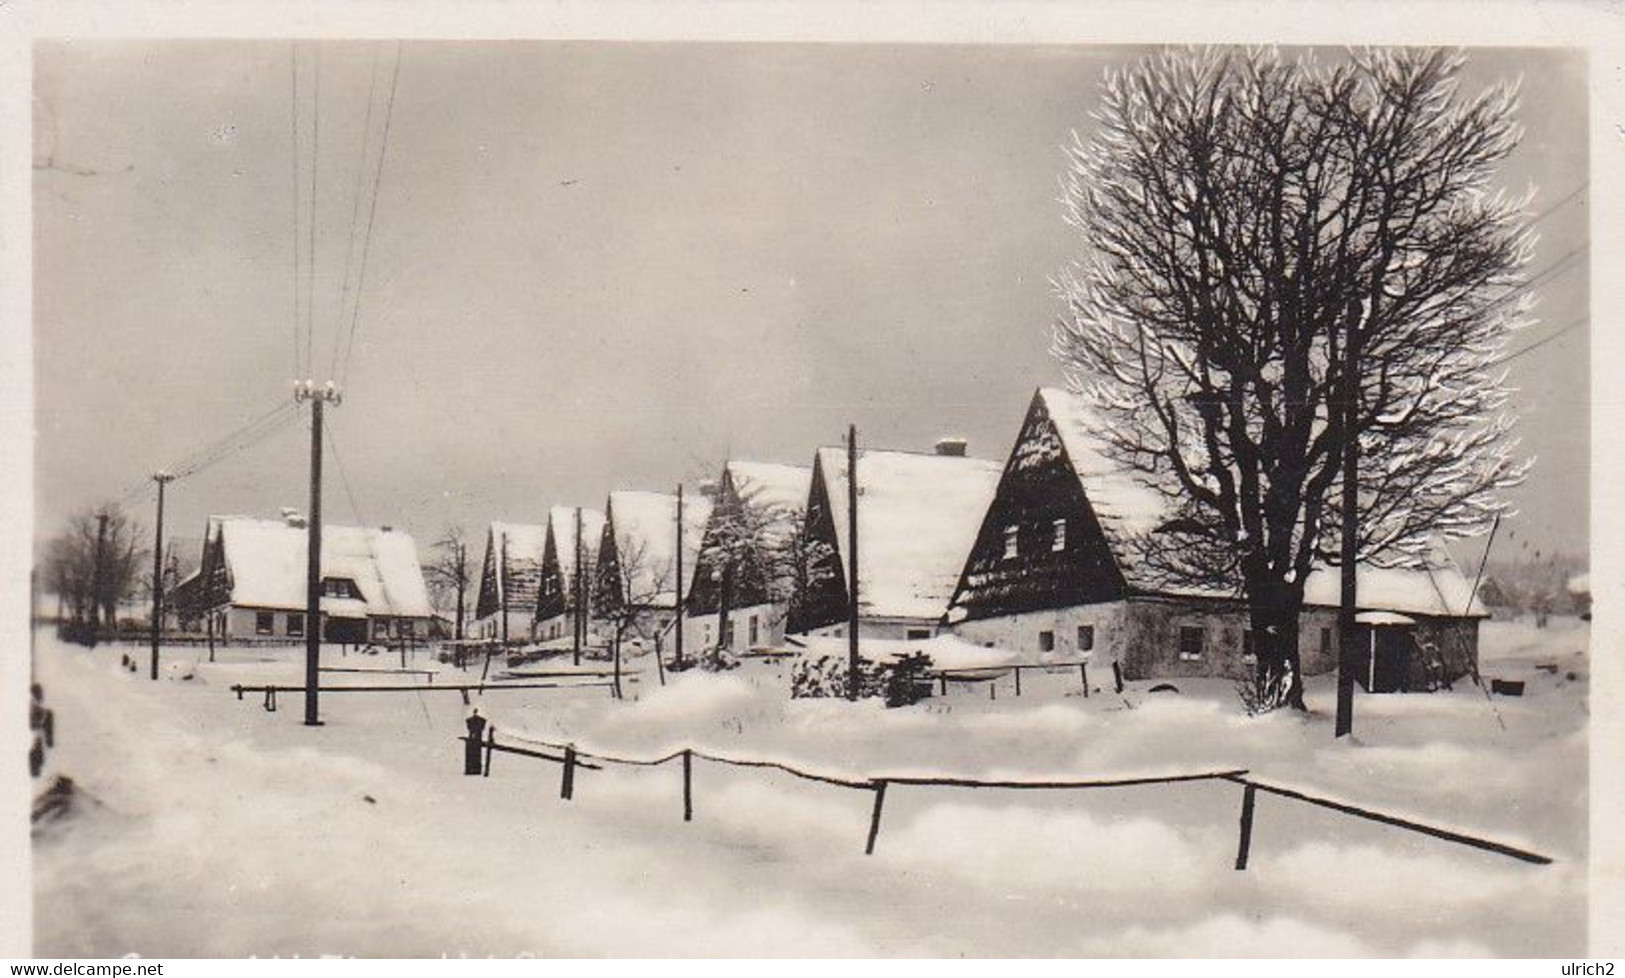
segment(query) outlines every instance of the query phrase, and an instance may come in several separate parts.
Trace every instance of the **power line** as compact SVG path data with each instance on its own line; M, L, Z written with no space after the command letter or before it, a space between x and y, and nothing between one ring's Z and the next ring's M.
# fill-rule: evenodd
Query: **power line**
M401 43L397 42L396 51L373 185L373 190L357 282L356 297L354 301L343 367L340 373L341 381L346 378L353 351L354 341L362 298L378 201L381 190L381 180L387 151L403 51Z
M313 367L313 338L315 322L315 284L317 228L321 76L321 47L317 45L314 55L314 74L312 120L312 141L311 160L309 245L307 257L308 269L305 364Z
M290 44L291 126L290 131L293 228L293 332L294 378L300 378L305 374L301 358L300 318L302 311L302 276L300 232L299 134L297 41Z
M370 138L378 75L378 49L374 46L366 111L363 126L359 160L356 167L355 183L344 263L344 275L338 303L338 312L334 324L332 355L329 376L336 376L339 348L339 331L344 323L347 301L349 297L355 240L362 196L363 178L366 171L367 151Z
M1484 366L1490 368L1500 366L1553 342L1570 332L1589 322L1589 315L1584 315L1572 321L1545 337L1513 352L1490 362Z
M1561 198L1540 212L1529 221L1527 227L1531 228L1577 197L1589 187L1589 177Z

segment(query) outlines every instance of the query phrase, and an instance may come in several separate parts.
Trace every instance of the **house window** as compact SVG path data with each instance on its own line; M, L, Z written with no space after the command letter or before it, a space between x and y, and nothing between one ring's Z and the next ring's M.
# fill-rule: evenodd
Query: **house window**
M753 648L757 646L760 642L759 621L757 616L753 615L749 617L749 645Z
M1055 646L1055 634L1053 630L1043 630L1039 632L1038 641L1038 647L1041 652L1049 652L1054 650Z
M1067 521L1064 518L1053 520L1052 544L1051 549L1056 552L1064 551L1066 546L1066 541Z
M1004 532L1003 559L1013 559L1017 557L1019 552L1018 533L1019 529L1016 525L1006 526Z
M1256 663L1256 649L1253 629L1244 629L1242 635L1242 657L1244 662L1249 663Z
M931 629L925 629L911 628L906 630L906 640L915 641L927 640L931 638Z
M302 637L304 634L304 629L305 615L301 613L290 613L287 615L286 628L286 634L290 637Z
M388 634L388 623L387 619L379 618L372 621L372 631L374 639L381 638L386 638Z
M1322 654L1330 654L1332 650L1332 628L1322 628L1320 631L1320 650Z
M1202 657L1204 649L1205 631L1202 626L1188 626L1179 627L1179 655L1182 660L1196 660Z
M1077 629L1077 647L1079 651L1091 651L1094 645L1095 633L1094 627L1091 623L1090 625L1079 625Z
M724 648L732 648L734 644L735 630L735 622L730 620L723 626L721 646Z
M274 634L274 614L271 612L256 612L255 632L259 635L270 635Z

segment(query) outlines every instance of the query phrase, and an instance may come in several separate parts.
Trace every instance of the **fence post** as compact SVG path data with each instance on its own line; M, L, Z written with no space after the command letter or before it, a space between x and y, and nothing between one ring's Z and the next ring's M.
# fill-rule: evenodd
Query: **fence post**
M871 818L865 851L865 855L872 855L874 851L880 826L883 807L888 782L882 779L874 782L874 799Z
M1020 697L1021 695L1021 666L1017 666L1013 669L1015 680L1015 696Z
M1080 679L1082 683L1084 698L1088 698L1090 694L1087 672L1087 663L1080 663Z
M1124 690L1124 683L1121 665L1119 662L1114 660L1112 664L1115 690L1120 695Z
M685 748L682 753L683 785L683 818L685 822L691 822L693 813L692 800L692 749Z
M495 740L495 728L493 724L489 729L487 733L487 739L485 747L485 752L482 776L489 777L494 750Z
M995 676L989 680L990 700L996 700L996 676Z
M946 675L939 673L940 695L945 697L947 693L947 685L948 681Z
M1235 870L1246 870L1248 863L1253 823L1256 787L1250 783L1245 785L1240 820L1238 848L1235 866Z
M573 796L573 784L576 762L576 751L573 745L566 745L564 752L564 758L562 767L561 788L561 799L566 800L571 800Z

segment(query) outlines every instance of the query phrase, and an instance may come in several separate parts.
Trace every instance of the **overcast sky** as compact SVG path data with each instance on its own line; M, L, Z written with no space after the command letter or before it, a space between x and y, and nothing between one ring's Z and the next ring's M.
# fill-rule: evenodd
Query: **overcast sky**
M540 522L549 504L600 505L611 488L661 489L708 474L726 456L805 464L854 421L866 445L923 449L944 433L969 437L972 454L1004 458L1034 387L1062 379L1046 348L1058 305L1046 281L1080 246L1056 203L1064 142L1087 126L1102 68L1138 56L1134 48L414 42L404 45L344 404L329 414L340 457L326 481L328 518L404 526L425 546L450 522L480 534L489 519ZM295 375L294 248L291 46L288 42L72 42L35 47L37 518L41 534L276 405ZM364 130L378 142L395 45L328 43L299 46L306 207L316 57L321 71L313 373L323 380L348 321L338 310L354 214L357 262L369 208L354 206ZM1508 529L1534 549L1587 550L1588 328L1581 327L1512 362L1524 449L1540 458ZM1534 186L1540 212L1586 183L1586 96L1583 55L1503 49L1473 53L1469 87L1522 75L1524 143L1502 174L1510 190ZM306 433L297 426L170 489L170 533L197 538L207 514L305 506ZM1579 263L1540 288L1542 324L1513 342L1522 347L1585 317L1587 270ZM1587 243L1584 190L1541 221L1536 272ZM364 128L374 57L381 67L370 129ZM132 506L150 524L150 492Z

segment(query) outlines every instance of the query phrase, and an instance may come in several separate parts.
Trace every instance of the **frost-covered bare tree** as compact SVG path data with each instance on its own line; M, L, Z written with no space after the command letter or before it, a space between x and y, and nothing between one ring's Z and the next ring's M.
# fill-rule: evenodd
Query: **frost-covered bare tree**
M593 615L608 626L613 666L614 693L618 699L622 694L622 647L625 640L653 641L657 668L661 668L661 639L664 625L653 612L663 597L669 604L672 594L671 567L661 565L651 556L647 541L634 541L630 535L622 534L602 545L608 550L598 561L593 588Z
M434 558L424 569L426 583L438 609L454 608L454 637L459 640L463 639L467 596L471 581L467 558L466 533L460 525L451 525L446 528L439 539L433 544Z
M1495 367L1509 333L1528 321L1529 301L1519 273L1533 248L1525 202L1493 191L1495 171L1519 140L1513 87L1461 92L1462 54L1420 49L1363 50L1326 60L1268 50L1168 50L1106 76L1092 134L1074 138L1063 183L1066 218L1080 235L1084 252L1056 281L1068 309L1055 330L1054 351L1099 416L1102 449L1165 497L1169 519L1135 542L1136 557L1171 583L1220 589L1246 598L1255 637L1260 693L1270 705L1303 706L1297 651L1304 582L1317 562L1336 563L1343 446L1357 436L1361 457L1359 559L1389 565L1421 562L1438 537L1476 534L1506 505L1498 491L1519 482L1528 466L1515 459L1505 378ZM1359 335L1358 409L1353 430L1344 421L1343 345L1352 327Z
M694 587L697 598L706 589L715 589L714 597L718 612L717 647L706 652L716 656L727 643L730 615L740 600L776 604L787 602L796 587L795 552L791 545L804 518L799 508L770 500L760 487L745 484L720 495L707 527L699 557L702 565L712 569L712 580L695 580Z
M67 530L48 543L42 580L65 602L73 625L94 630L100 627L116 627L118 604L139 594L144 583L141 572L149 552L140 544L145 535L140 525L113 502L91 510L82 511L71 518ZM105 529L98 521L105 516Z

